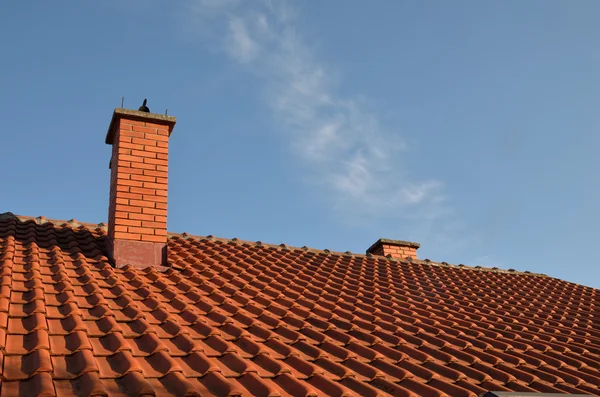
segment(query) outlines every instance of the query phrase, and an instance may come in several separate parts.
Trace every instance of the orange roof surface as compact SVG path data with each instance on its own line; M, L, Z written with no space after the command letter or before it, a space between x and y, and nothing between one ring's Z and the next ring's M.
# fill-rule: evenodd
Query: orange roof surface
M542 275L453 266L422 261L403 262L382 257L331 252L202 237L171 235L168 244L170 270L161 273L154 269L114 268L109 264L105 250L106 228L94 225L33 219L0 214L0 359L2 396L124 395L279 396L475 396L486 391L530 391L600 395L600 291Z

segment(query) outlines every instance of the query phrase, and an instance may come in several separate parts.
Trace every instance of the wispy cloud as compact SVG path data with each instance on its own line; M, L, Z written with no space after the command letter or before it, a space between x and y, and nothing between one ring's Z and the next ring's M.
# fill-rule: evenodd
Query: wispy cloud
M191 0L190 15L195 25L204 26L203 32L210 31L228 57L264 83L264 99L273 116L279 130L287 135L292 151L300 158L310 181L319 185L336 208L358 215L392 217L415 216L433 219L447 212L440 182L433 180L417 180L412 178L400 159L410 150L397 129L382 124L376 113L369 111L361 100L341 95L338 90L338 77L303 38L295 23L297 16L284 2L249 2L205 0Z
M244 63L252 62L256 57L259 51L259 46L250 36L244 21L240 18L236 17L232 17L229 22L229 31L230 31L226 45L230 56L239 62Z

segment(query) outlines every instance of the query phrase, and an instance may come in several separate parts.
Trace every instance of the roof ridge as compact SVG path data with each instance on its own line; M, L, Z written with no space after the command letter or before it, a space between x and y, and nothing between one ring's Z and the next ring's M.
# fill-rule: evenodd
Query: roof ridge
M332 251L328 249L321 249L304 246L303 247L291 246L284 243L276 244L265 243L259 240L255 242L247 240L241 240L236 237L232 238L223 238L210 235L205 236L197 235L192 235L186 232L181 233L167 232L169 238L178 237L186 239L196 239L200 240L204 239L215 240L225 242L231 242L239 244L247 244L272 248L278 249L303 250L318 253L324 253L328 255L333 255L385 259L391 261L405 263L430 265L440 267L447 267L467 270L480 271L485 271L498 273L515 274L529 276L536 276L552 278L552 277L542 273L536 273L529 271L519 271L511 268L507 270L494 267L491 268L479 266L470 266L463 264L451 264L445 261L439 262L433 261L427 258L422 260L409 258L403 259L394 258L390 255L386 256L375 255L368 253L362 254L349 251L342 252L340 251Z
M246 240L241 240L237 238L227 238L215 237L211 235L206 236L196 235L192 235L186 232L181 233L167 232L168 238L178 237L186 239L193 238L200 240L205 239L209 239L226 242L231 242L241 244L248 244L280 249L302 250L330 255L360 257L384 259L396 262L421 264L442 267L448 267L467 270L478 271L483 271L531 276L551 277L545 274L526 271L520 271L513 269L506 270L495 267L470 266L462 264L451 264L447 262L436 262L427 258L422 260L416 259L397 259L390 256L379 256L368 253L362 254L360 253L332 251L328 249L320 249L304 246L302 247L290 246L284 243L276 244L265 243L261 241L254 242ZM31 220L41 225L49 223L65 227L77 228L84 227L94 229L100 229L107 233L108 226L105 222L96 223L80 222L75 219L71 219L67 221L48 218L41 216L36 217L16 215L11 212L0 213L0 220L10 218L15 218L23 222Z
M108 225L103 222L97 223L81 222L73 218L69 220L62 220L50 218L47 218L43 216L33 217L29 216L17 215L11 212L5 212L0 214L0 220L7 219L17 219L22 222L29 221L33 221L37 224L41 225L49 223L60 226L65 226L73 228L85 227L94 229L101 229L107 233Z

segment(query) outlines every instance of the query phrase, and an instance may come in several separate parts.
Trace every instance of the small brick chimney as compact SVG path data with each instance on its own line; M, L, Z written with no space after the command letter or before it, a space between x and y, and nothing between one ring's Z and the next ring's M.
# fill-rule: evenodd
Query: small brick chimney
M106 138L106 143L112 145L112 155L109 166L111 171L108 229L108 252L117 267L131 265L140 268L151 266L161 268L166 265L167 222L168 166L168 150L169 138L177 119L173 117L126 109L118 108L114 110Z
M381 238L370 247L366 252L371 254L384 256L391 255L392 258L399 259L406 259L408 256L412 259L417 259L417 255L416 250L420 247L420 243L397 240L385 239Z

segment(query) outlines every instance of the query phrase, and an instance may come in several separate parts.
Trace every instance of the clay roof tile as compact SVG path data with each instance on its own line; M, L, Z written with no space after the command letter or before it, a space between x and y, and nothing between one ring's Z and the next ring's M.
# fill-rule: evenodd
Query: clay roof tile
M431 261L383 259L376 256L244 241L170 234L168 246L170 268L163 272L153 268L112 268L106 257L105 225L0 214L0 357L4 363L3 394L70 395L76 390L85 395L164 395L373 396L384 395L475 396L489 390L558 392L600 395L600 326L595 305L599 291L533 273L450 265Z

